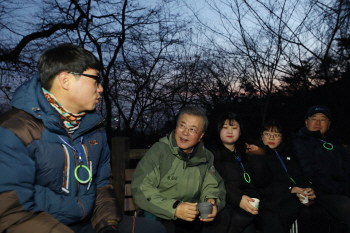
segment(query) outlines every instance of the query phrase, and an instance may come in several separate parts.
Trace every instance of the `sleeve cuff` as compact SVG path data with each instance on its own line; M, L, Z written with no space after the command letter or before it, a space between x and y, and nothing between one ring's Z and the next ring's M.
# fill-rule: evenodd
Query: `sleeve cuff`
M176 209L177 207L181 202L182 201L175 201L172 207L174 208L172 209Z

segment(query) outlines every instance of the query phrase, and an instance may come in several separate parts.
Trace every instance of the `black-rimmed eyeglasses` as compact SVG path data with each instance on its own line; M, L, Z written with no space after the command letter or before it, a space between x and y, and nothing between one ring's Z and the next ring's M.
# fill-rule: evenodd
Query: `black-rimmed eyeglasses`
M68 72L68 73L76 75L80 75L92 78L96 80L97 84L100 84L101 82L101 77L98 75L93 75L80 73L72 72Z

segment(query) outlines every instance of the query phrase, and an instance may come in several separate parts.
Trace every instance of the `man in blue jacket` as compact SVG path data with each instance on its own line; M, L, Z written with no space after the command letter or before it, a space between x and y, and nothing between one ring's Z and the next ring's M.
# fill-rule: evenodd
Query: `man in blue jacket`
M346 232L350 232L350 156L345 151L339 140L333 137L330 128L332 117L331 111L325 105L315 105L308 110L305 119L305 128L300 129L296 134L292 135L291 139L292 147L294 153L306 178L310 181L315 188L317 197L316 201L321 205L333 216L344 224L346 228Z
M165 232L165 228L156 222L144 219L134 219L130 216L122 216L121 210L117 205L114 191L109 179L109 152L105 131L102 125L103 119L95 110L96 105L99 101L103 89L100 82L99 71L99 61L92 53L80 47L70 44L63 44L47 50L41 56L38 63L39 75L35 76L16 90L12 100L12 109L5 113L0 118L0 232L15 233L29 232L42 233L96 232L100 233L113 232L132 232L134 227L135 232Z

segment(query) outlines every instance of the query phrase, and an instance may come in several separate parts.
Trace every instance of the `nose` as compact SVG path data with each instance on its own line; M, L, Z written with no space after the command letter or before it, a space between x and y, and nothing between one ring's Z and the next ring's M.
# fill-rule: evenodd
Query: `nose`
M321 123L320 119L317 119L316 122L316 124L320 124Z
M98 93L102 93L103 92L103 88L101 83L99 83L98 86L97 91Z
M183 131L184 136L185 135L189 135L189 128L185 128Z

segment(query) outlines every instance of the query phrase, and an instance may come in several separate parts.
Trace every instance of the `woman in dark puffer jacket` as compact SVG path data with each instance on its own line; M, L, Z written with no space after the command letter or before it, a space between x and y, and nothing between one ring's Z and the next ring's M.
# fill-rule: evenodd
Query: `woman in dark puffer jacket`
M245 144L246 140L241 122L241 121L237 115L231 112L227 112L222 114L217 125L217 140L215 147L212 151L214 155L215 159L214 163L217 170L220 174L224 181L226 190L226 207L231 215L231 221L229 231L231 233L238 233L242 232L247 233L254 233L262 214L269 223L262 226L264 232L269 233L282 232L282 225L278 215L269 210L263 210L264 203L260 201L260 205L259 209L252 206L253 198L260 198L259 195L254 186L254 180L248 175L252 173L247 163L245 152L249 146ZM253 152L258 152L258 149Z

